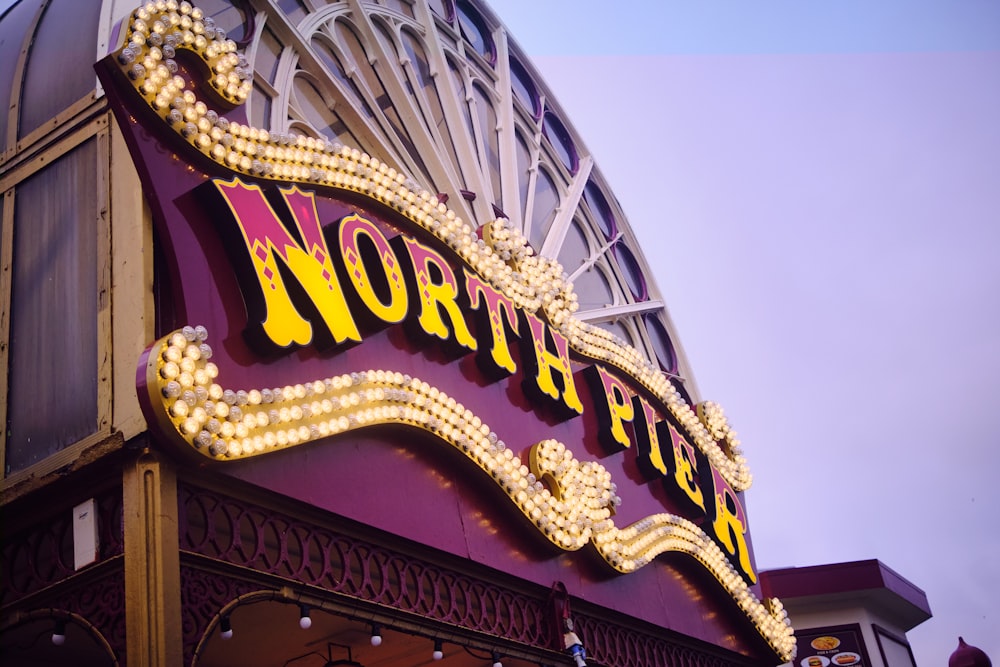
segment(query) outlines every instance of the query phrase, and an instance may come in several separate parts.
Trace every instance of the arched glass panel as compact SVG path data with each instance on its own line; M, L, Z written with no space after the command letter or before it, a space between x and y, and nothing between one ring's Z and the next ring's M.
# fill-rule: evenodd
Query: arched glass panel
M590 249L586 233L580 220L576 219L570 226L559 252L557 259L570 276L590 258Z
M449 67L459 104L466 122L468 132L470 137L474 137L475 133L472 121L471 113L466 99L464 78L461 70L456 63L449 58L448 61Z
M9 113L15 71L24 39L32 21L41 5L42 0L22 0L4 13L0 22L0 106L0 151L2 151L6 142Z
M11 472L20 470L97 431L97 358L98 270L93 259L98 255L97 141L91 140L16 186L15 202L9 371L7 464Z
M532 163L530 150L522 135L518 132L516 138L516 156L520 211L523 219L527 214L526 208L529 189Z
M503 208L501 184L499 145L496 114L491 100L487 93L478 85L474 85L473 88L483 150L487 164L483 166L484 170L489 174L493 192L494 202Z
M578 297L581 309L587 310L615 302L612 287L602 271L596 266L592 265L585 271L577 273L579 269L589 262L591 254L590 246L583 222L577 218L568 230L557 259L573 280L574 290Z
M512 89L516 98L525 108L534 119L540 115L541 109L539 98L534 85L531 79L521 65L516 61L512 59L510 62L510 69Z
M241 46L245 45L252 36L252 22L253 13L242 0L197 0L197 6L203 10L205 16L212 19L217 27L222 28L225 32L227 37Z
M440 17L445 19L450 22L454 17L455 12L453 0L428 0L428 5L433 12Z
M414 19L414 14L412 4L409 0L380 0L380 4L401 14Z
M620 241L614 245L614 253L627 285L632 294L636 300L641 301L647 299L647 289L644 275L634 255L628 247Z
M631 332L622 320L617 320L613 321L607 321L594 323L598 326L615 335L627 344L634 346L634 338Z
M550 143L561 161L570 173L576 173L578 166L578 157L572 141L567 131L560 120L550 112L546 112L543 127L543 133Z
M476 52L492 63L495 59L495 52L493 42L488 30L480 17L473 8L465 3L461 2L457 5L458 20L462 36L473 48Z
M96 58L96 43L92 36L97 35L100 12L100 3L71 0L53 0L46 9L30 48L23 84L20 110L19 137L25 136L84 96L94 90L97 78L92 66Z
M315 85L304 76L296 76L293 85L293 90L295 107L301 112L305 121L320 135L332 141L337 141L350 146L358 146L356 140L338 116L327 104L324 98Z
M430 182L426 175L428 171L421 155L414 144L400 116L396 106L382 83L381 76L370 63L365 49L359 37L344 21L336 21L335 30L342 46L347 48L356 70L361 76L370 94L390 125L393 132L400 141L409 156L423 174L411 174L419 179Z
M370 107L355 84L347 74L339 58L323 40L314 40L312 45L317 54L327 67L336 80L340 82L344 90L352 97L355 108L362 109L367 119L374 120L374 114Z
M671 339L658 315L650 313L645 315L643 320L655 354L662 368L669 373L677 373L677 357Z
M559 200L559 195L555 183L545 169L539 169L536 180L530 226L530 230L528 238L532 246L536 249L540 248L554 219L556 210Z
M584 197L598 225L606 240L612 240L617 232L617 224L606 199L598 186L593 181L589 181L585 189Z
M598 309L609 304L615 303L614 292L611 283L606 276L600 269L598 265L594 264L585 271L575 276L573 280L574 287L581 310L587 310Z
M419 39L407 30L403 30L401 34L403 46L417 79L417 84L422 91L425 111L425 120L428 126L436 129L451 160L451 164L458 168L459 162L450 131L447 124L439 93L434 78L431 74L429 63L424 49Z
M280 55L283 47L281 43L270 29L265 28L257 44L254 56L254 70L269 83L274 84Z
M304 19L307 15L308 11L301 0L276 0L276 3L279 8L288 18L293 25L296 25Z
M250 112L251 122L254 127L271 129L271 118L272 100L269 94L263 90L260 86L254 85L249 106Z

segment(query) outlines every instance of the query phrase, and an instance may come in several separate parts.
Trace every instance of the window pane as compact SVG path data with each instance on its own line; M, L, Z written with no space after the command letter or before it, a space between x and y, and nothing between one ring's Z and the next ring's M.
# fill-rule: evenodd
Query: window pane
M473 88L478 119L486 162L482 169L490 175L494 201L503 209L500 170L499 141L498 136L496 114L489 96L476 84Z
M630 291L636 300L642 301L646 299L647 293L645 279L641 269L635 256L622 240L614 245L614 254Z
M251 98L249 106L252 126L258 128L271 129L271 113L272 101L269 95L257 85L255 84L252 91Z
M196 5L203 10L205 16L212 19L217 27L222 28L226 33L226 37L240 44L249 38L249 26L247 22L247 15L242 2L235 3L231 0L197 0Z
M315 85L303 76L296 76L293 89L296 108L302 113L305 120L319 133L331 141L351 146L358 146L356 140L348 131L344 123L328 105Z
M95 432L97 421L97 236L96 141L90 141L17 186L15 201L9 379L7 462L12 472L22 469Z
M533 117L538 117L540 110L539 99L534 86L530 78L522 67L515 61L511 60L510 65L510 69L512 88L515 96Z
M584 196L585 200L590 208L593 215L606 239L611 240L617 232L617 226L614 218L606 199L596 184L592 181L586 185Z
M660 320L659 316L652 314L646 314L643 319L655 354L662 368L669 373L677 373L677 360L673 345L665 327Z
M263 76L267 82L273 84L275 81L280 54L283 48L279 40L269 29L265 29L257 43L254 58L254 68L256 72Z
M23 41L31 21L40 7L42 0L22 0L11 8L0 20L0 106L0 152L4 149L8 125L8 111L10 107L13 82L15 71Z
M451 164L458 168L460 164L445 117L443 108L434 77L431 75L430 68L425 52L419 40L408 31L404 30L402 36L404 48L410 59L420 87L423 91L425 105L429 110L429 115L426 119L429 126L436 128L444 147L450 157Z
M634 347L633 337L631 333L621 320L617 320L615 321L608 321L595 323L600 327L613 334L619 338L623 342Z
M71 0L52 0L43 17L30 50L25 75L20 113L19 137L23 137L96 88L96 76L92 66L98 57L95 36L98 30L100 3Z
M537 176L531 218L529 241L536 250L540 248L553 221L559 198L555 183L544 169L539 169Z
M575 173L578 167L578 157L574 145L561 121L551 113L546 113L543 125L543 132L561 161L570 173Z
M517 171L519 195L520 203L519 203L522 219L526 219L527 212L526 208L530 182L532 162L531 158L531 154L527 144L520 132L517 133L516 151Z
M461 33L467 42L472 46L475 51L492 63L494 56L494 47L489 33L478 14L468 5L461 2L458 6L458 17Z

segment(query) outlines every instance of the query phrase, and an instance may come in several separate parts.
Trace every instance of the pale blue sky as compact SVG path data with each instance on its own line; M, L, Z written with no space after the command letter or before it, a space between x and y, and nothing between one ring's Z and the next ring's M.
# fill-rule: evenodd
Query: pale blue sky
M935 617L909 633L919 667L945 667L959 635L1000 661L1000 534L998 530L1000 439L994 426L1000 407L1000 7L996 1L672 2L629 3L497 0L491 5L539 70L629 216L675 324L703 398L720 401L740 435L756 481L746 497L758 564L765 569L877 558L926 591Z
M612 3L602 0L499 0L491 4L522 45L530 44L533 55L636 55L681 54L832 53L1000 50L1000 4L994 0L772 0L753 2L734 0L653 0Z

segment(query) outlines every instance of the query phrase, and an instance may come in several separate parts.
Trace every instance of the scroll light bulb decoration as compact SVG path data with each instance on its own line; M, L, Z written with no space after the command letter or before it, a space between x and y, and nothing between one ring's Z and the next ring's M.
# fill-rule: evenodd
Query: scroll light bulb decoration
M433 195L391 167L357 149L298 135L278 135L227 120L201 100L191 83L177 73L176 50L184 48L203 60L213 73L206 83L229 105L243 104L252 86L252 70L223 31L205 23L203 12L186 1L161 0L144 4L132 14L115 57L123 73L150 108L185 141L225 169L263 179L290 180L359 193L392 208L448 245L479 275L527 311L542 313L578 353L620 368L662 401L724 478L738 491L748 488L752 479L734 436L725 453L664 373L637 351L608 332L576 319L577 298L557 261L536 256L516 228L502 218L485 226L483 239ZM182 438L211 459L238 459L374 423L407 423L429 430L463 450L504 488L519 507L549 539L564 549L578 549L591 540L608 563L623 573L642 567L663 551L685 551L703 563L725 587L779 655L788 660L794 653L794 637L779 601L759 602L715 545L695 524L669 514L653 515L621 530L609 519L615 495L602 492L596 505L573 504L573 523L584 528L574 535L554 526L553 497L539 479L544 474L555 486L571 481L540 467L553 456L566 455L563 445L550 440L536 445L531 458L542 463L537 471L528 471L486 424L427 383L389 371L367 371L277 390L226 391L213 382L219 371L207 359L203 330L190 335L187 328L164 340L163 356L151 355L155 369L151 389L162 381L161 405L166 421ZM561 467L606 489L611 486L600 464L581 464L570 456L571 465ZM261 426L271 420L269 411L242 408L276 402L278 429ZM335 388L337 402L312 399L318 386ZM346 396L354 404L347 409L341 400ZM178 349L176 335L188 340ZM464 427L454 428L452 418Z

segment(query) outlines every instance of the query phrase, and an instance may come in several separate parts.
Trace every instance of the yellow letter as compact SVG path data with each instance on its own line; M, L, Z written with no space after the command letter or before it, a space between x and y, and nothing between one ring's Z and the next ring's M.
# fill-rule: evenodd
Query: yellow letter
M339 237L342 257L347 274L354 286L358 296L370 314L382 322L392 324L401 322L407 314L408 300L405 283L398 259L384 236L374 224L356 214L344 218L341 222ZM372 280L363 256L371 256L361 245L362 237L367 238L374 248L382 272L376 275L378 285ZM383 292L387 302L383 303L378 291Z
M717 469L713 465L711 469L714 488L714 498L712 514L712 529L716 540L728 555L737 557L737 569L750 584L756 583L757 579L750 561L750 555L745 536L748 528L744 510L736 494Z
M598 437L605 446L613 450L618 450L630 447L631 443L623 424L632 421L635 413L628 389L624 382L597 364L584 370L584 375L594 397L598 415L599 429Z
M636 411L642 413L645 423L641 426L637 424L634 430L639 447L637 462L642 473L649 479L654 479L665 476L667 472L667 467L663 459L660 446L658 428L659 424L656 420L656 412L645 399L638 395L633 398L633 404L639 407Z
M481 336L483 329L489 329L491 337L490 356L481 353L476 357L484 372L496 378L512 374L518 369L510 352L505 325L510 328L514 336L519 334L515 305L511 300L483 281L476 275L464 269L466 284L466 292L470 302L470 308L480 311L479 324L477 331ZM485 309L480 310L480 296Z
M526 352L524 356L529 360L534 377L529 379L526 372L525 384L529 392L536 390L541 394L556 400L563 407L573 413L582 414L583 407L576 391L568 350L568 342L564 336L546 326L540 319L529 313L522 311L529 328L532 340L531 350ZM556 385L553 370L559 374L562 386L561 391ZM551 338L556 351L551 353L548 348L547 333Z
M688 500L705 512L703 493L695 477L697 470L696 456L694 448L686 440L673 425L668 422L668 426L673 450L674 470L673 477L676 487L680 489Z
M292 302L284 283L278 264L278 258L303 289L325 325L325 330L318 331L331 343L362 340L335 273L318 218L313 195L295 187L280 190L301 239L302 245L290 235L265 197L260 187L235 179L227 182L216 180L212 181L237 222L252 264L253 280L259 285L260 294L252 294L244 287L248 308L257 312L247 314L252 318L260 316L259 326L261 331L248 330L250 340L266 339L280 347L286 347L294 343L305 346L313 342L314 329Z
M414 285L421 307L417 321L421 329L428 334L449 342L453 342L469 350L475 350L477 346L476 341L469 330L461 310L456 301L459 293L456 278L444 258L431 248L409 238L397 237L402 239L414 267ZM440 276L440 281L435 283L434 273ZM447 314L450 325L445 322L444 314Z

